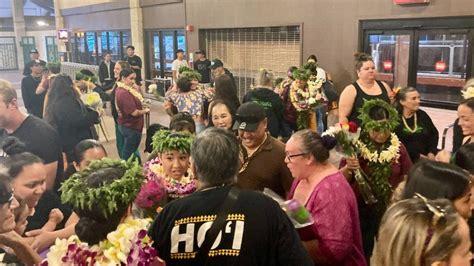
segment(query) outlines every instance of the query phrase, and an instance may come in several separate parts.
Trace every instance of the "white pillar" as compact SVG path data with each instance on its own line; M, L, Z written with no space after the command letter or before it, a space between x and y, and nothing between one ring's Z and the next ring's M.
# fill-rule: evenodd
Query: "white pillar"
M146 79L145 74L145 61L144 54L145 56L144 49L145 51L144 44L144 29L143 24L142 9L140 6L140 0L129 0L130 5L130 9L131 43L135 48L135 52L142 60L142 77L143 81Z
M55 23L56 31L64 28L64 17L62 16L61 9L60 0L54 0ZM56 35L57 44L58 48L58 52L67 52L66 48L65 41L61 40L58 39Z
M23 3L24 1L11 0L12 6L12 13L15 38L17 50L17 60L18 66L21 72L23 71L24 65L23 47L21 45L21 41L23 36L26 36L26 30L24 16Z

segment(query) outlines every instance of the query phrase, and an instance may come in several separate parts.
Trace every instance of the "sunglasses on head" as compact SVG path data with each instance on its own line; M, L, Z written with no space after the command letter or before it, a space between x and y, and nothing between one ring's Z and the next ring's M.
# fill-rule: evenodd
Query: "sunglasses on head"
M14 199L14 193L13 190L10 194L2 195L0 199L0 205L7 204L8 202L8 207L10 207Z

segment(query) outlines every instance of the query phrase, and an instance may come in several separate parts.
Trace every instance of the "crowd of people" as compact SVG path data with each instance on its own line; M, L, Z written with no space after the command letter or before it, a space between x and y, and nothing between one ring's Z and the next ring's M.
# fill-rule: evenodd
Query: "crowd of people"
M147 156L139 151L146 116L151 111L142 91L141 74L142 61L129 45L124 61L111 62L110 53L105 53L98 80L89 70L78 71L74 80L66 74L52 74L45 70L45 63L36 57L27 66L21 89L27 112L21 110L16 91L8 81L0 80L0 262L34 265L320 265L471 265L474 230L472 182L474 177L474 82L468 81L463 91L464 100L459 104L455 135L460 147L453 152L438 149L438 131L427 113L420 109L420 95L415 87L391 88L387 83L377 80L374 61L370 55L362 53L355 54L356 81L337 94L330 73L319 67L316 55L309 56L305 65L290 67L286 77L277 78L271 70L263 68L259 70L252 88L240 99L233 75L220 59L208 60L205 51L198 50L196 62L186 62L184 50L176 51L177 57L172 65L173 83L164 96L164 107L171 120L169 125L150 125L146 131L145 149ZM108 101L114 118L118 159L108 158L109 153L97 139L95 125L100 122Z

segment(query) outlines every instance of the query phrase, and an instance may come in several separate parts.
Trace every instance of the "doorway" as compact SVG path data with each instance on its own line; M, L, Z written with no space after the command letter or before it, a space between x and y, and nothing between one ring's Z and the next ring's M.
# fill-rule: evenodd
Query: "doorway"
M459 18L446 18L361 21L362 40L360 44L362 50L372 55L378 72L377 78L386 82L391 86L415 86L420 93L423 105L442 108L455 109L462 98L460 91L467 79L474 76L472 67L473 63L474 17L463 17Z
M23 52L24 63L25 65L29 62L31 61L30 55L30 51L36 48L35 45L35 38L33 37L23 36L22 39L21 44Z

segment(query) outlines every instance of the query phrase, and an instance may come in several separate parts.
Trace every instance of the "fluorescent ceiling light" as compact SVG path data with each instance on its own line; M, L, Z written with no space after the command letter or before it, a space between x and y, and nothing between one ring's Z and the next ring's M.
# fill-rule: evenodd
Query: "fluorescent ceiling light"
M36 22L38 26L49 26L49 24L44 21L40 20Z

